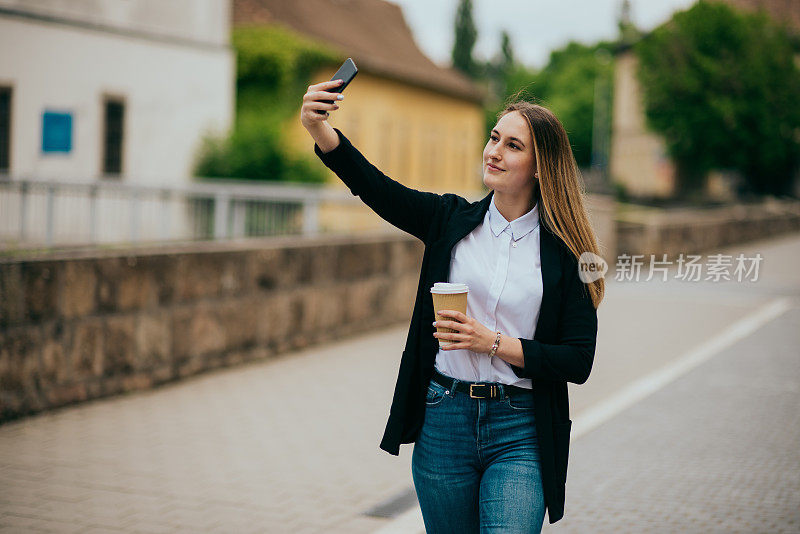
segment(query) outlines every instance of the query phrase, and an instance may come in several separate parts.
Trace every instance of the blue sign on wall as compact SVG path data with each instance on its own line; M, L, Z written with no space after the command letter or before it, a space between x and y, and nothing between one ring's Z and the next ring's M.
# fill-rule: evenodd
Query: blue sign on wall
M46 111L43 113L42 132L42 152L62 152L67 153L71 151L72 117L71 113L62 113Z

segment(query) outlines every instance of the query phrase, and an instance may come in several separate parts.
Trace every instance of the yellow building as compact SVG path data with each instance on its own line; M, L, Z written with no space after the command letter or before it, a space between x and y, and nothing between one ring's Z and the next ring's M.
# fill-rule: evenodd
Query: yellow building
M370 161L393 179L415 189L439 192L451 192L474 197L482 192L481 155L486 139L482 107L483 91L455 70L437 66L419 50L398 6L382 0L234 0L234 24L238 26L265 24L278 24L339 51L343 60L351 56L360 70L354 82L347 87L341 109L332 114L330 123L341 130ZM329 204L321 208L320 223L324 229L336 231L376 228L385 224L364 206L346 207ZM313 150L313 143L297 117L288 127L293 148L308 154ZM330 79L337 68L332 66L311 75L312 84ZM330 187L347 189L334 174L330 173Z

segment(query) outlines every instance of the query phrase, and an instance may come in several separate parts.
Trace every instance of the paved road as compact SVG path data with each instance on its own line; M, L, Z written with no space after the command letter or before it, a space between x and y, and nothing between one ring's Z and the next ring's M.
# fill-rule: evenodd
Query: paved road
M401 326L273 360L215 372L155 390L90 403L0 426L0 532L420 532L418 511L387 519L365 515L383 504L399 513L411 487L409 446L403 446L399 459L378 450L405 334ZM598 348L591 380L570 390L576 433L571 449L565 518L545 532L800 532L800 356L800 236L794 235L719 252L763 255L758 282L608 282L607 299L600 308Z

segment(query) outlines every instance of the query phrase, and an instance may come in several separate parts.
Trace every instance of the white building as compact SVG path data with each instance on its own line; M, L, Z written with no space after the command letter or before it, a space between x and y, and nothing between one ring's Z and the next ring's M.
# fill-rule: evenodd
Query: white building
M199 140L206 131L227 131L234 114L235 84L235 56L229 44L230 24L230 2L223 0L0 0L0 117L0 150L0 171L16 178L78 181L119 180L127 183L163 185L165 181L188 181Z
M230 0L0 0L0 245L112 243L179 239L196 234L198 204L165 191L190 185L196 155L205 134L226 132L233 122L235 110L235 54L230 44Z

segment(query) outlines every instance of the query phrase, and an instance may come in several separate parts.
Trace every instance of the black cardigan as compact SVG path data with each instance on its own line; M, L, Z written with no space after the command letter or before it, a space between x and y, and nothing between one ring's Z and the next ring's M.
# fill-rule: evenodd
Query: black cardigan
M389 223L421 240L425 246L415 304L388 420L380 448L398 456L400 444L416 441L423 422L426 390L433 371L439 342L433 336L434 309L429 290L434 283L448 281L452 247L481 223L489 206L492 192L479 202L471 202L454 194L440 195L411 189L387 177L360 153L339 130L335 129L341 143L333 150L325 154L315 145L315 153L362 201ZM597 328L597 316L586 286L579 278L577 260L561 240L541 223L540 228L540 249L543 286L543 296L534 339L521 339L525 368L511 367L519 377L532 379L536 426L545 499L551 524L563 517L571 421L569 417L567 382L582 384L588 379L594 358Z

